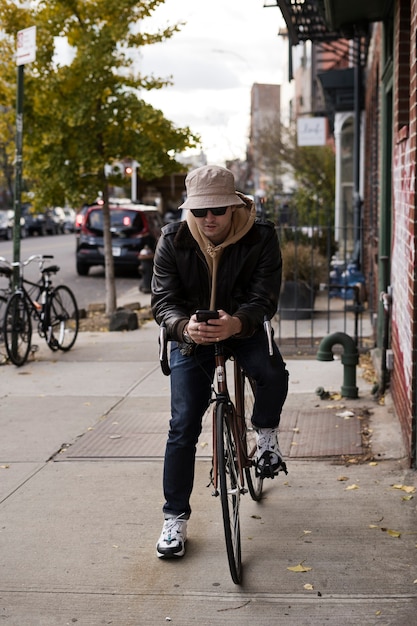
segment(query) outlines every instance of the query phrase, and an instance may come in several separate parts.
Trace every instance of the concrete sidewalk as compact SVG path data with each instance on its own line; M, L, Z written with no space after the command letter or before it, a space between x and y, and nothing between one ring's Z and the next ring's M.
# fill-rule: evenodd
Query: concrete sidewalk
M265 497L258 505L245 496L242 503L242 544L245 579L240 587L233 584L228 571L222 528L220 502L210 495L209 423L200 440L186 557L176 562L157 560L154 547L162 524L162 458L169 412L169 379L161 375L157 360L157 327L152 321L130 333L81 333L70 353L52 353L40 340L35 359L20 369L8 364L0 367L0 619L9 626L112 625L201 624L318 625L327 624L406 625L415 623L417 607L417 556L416 494L416 473L408 469L397 420L390 407L375 404L368 385L358 374L359 400L320 400L314 393L319 384L329 391L340 391L343 369L340 362L320 363L314 360L289 360L290 392L283 417L283 438L288 457L289 475L265 483ZM320 447L331 423L330 439L342 453L331 457ZM308 430L309 443L301 454L303 431ZM306 572L288 570L301 564Z

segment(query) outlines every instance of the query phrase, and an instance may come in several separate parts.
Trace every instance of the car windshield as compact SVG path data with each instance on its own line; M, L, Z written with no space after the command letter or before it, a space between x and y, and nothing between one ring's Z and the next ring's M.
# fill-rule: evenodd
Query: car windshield
M110 229L113 234L118 234L124 236L129 236L142 231L144 226L141 214L139 212L126 209L110 209ZM88 229L97 233L103 233L103 214L101 209L94 209L89 214L86 223Z

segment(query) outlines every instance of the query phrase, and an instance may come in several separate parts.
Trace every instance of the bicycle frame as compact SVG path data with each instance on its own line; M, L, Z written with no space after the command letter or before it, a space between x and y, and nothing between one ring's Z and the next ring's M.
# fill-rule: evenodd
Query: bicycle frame
M47 272L42 272L43 260L47 258L54 258L51 256L44 256L39 262L41 269L41 280L36 282L24 278L23 270L23 266L35 258L30 257L27 262L19 264L19 276L17 289L15 291L23 295L30 309L32 317L38 321L38 328L49 343L51 337L47 335L52 333L48 314L49 308L48 297L51 292L52 282L50 278L50 273L57 271L55 267L49 268ZM32 296L35 289L35 297Z
M234 359L235 405L231 400L227 384L227 379L226 366L227 360L224 353L224 348L222 343L215 344L215 377L217 388L215 395L213 413L213 479L214 495L218 495L218 458L217 451L216 420L217 406L221 403L227 404L231 412L232 417L231 422L232 435L235 442L237 454L237 459L241 489L241 493L246 493L244 468L252 466L252 460L248 458L247 454L242 445L243 431L241 418L239 416L243 415L243 407L237 406L241 403L242 391L241 387L242 381L240 367L237 361Z

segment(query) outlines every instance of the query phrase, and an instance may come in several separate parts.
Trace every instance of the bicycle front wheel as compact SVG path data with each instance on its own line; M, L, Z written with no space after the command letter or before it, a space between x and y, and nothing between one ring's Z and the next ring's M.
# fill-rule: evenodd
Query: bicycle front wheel
M256 383L241 370L242 382L242 399L241 404L244 414L242 418L245 424L247 453L247 458L250 464L245 470L249 492L253 500L260 501L262 497L263 482L263 478L256 473L256 456L257 446L256 431L252 423L252 419L255 397Z
M231 431L231 409L223 402L217 406L216 417L217 461L218 465L219 483L225 538L229 567L232 579L235 584L240 584L242 576L240 520L239 515L241 490L240 485L235 443Z
M63 351L67 351L71 349L75 342L78 334L79 326L79 313L77 303L74 295L70 289L64 285L60 285L53 290L50 297L49 308L49 323L50 331L47 336L47 342L49 347L53 350L58 348Z
M18 292L13 294L6 305L3 324L3 331L6 350L9 359L17 366L22 366L26 361L30 352L31 344L32 328L29 308L23 293Z

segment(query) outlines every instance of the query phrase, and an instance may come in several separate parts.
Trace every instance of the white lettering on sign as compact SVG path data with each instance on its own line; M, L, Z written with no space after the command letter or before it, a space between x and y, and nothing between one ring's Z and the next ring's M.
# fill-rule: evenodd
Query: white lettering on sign
M324 117L319 117L309 118L303 117L297 119L297 142L299 146L321 146L326 145L326 135L327 119Z

